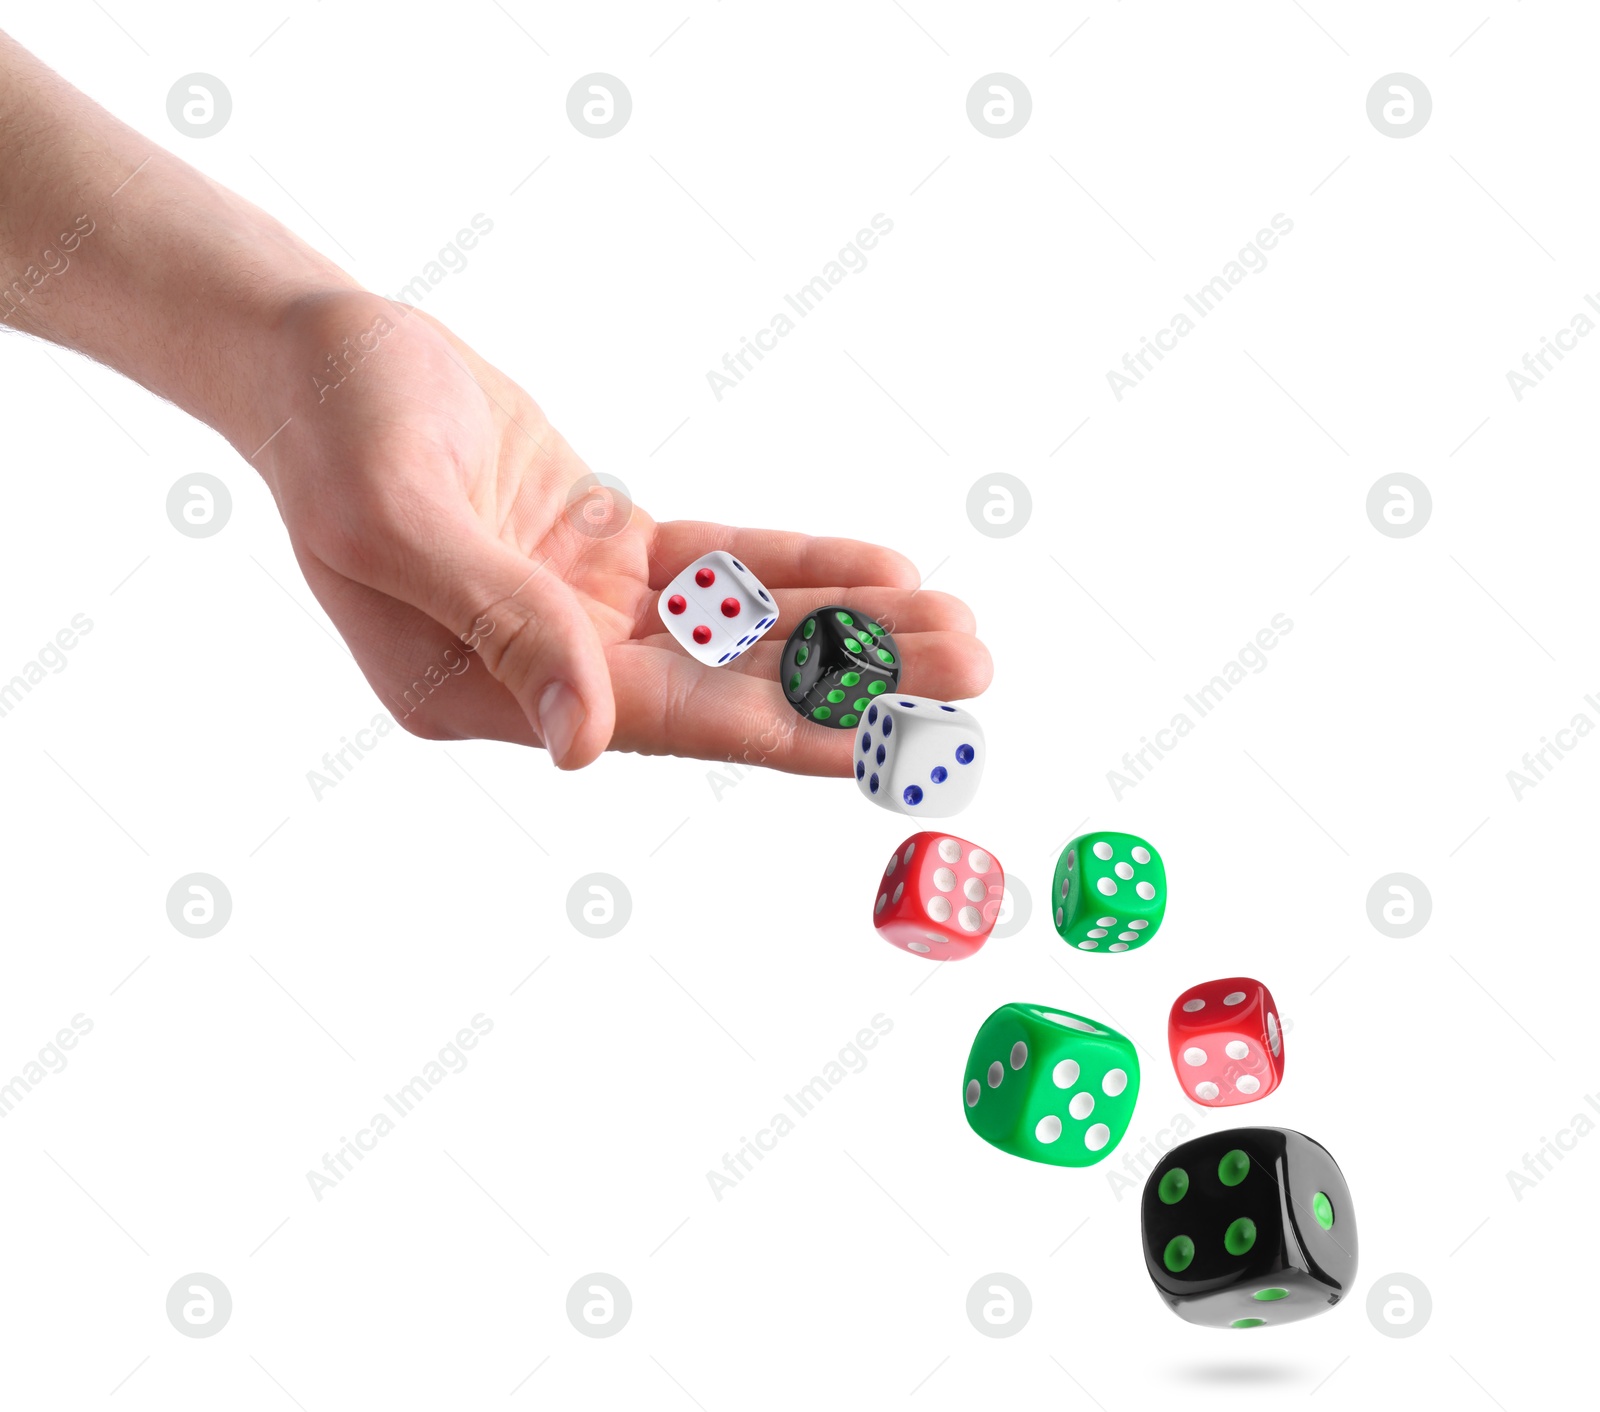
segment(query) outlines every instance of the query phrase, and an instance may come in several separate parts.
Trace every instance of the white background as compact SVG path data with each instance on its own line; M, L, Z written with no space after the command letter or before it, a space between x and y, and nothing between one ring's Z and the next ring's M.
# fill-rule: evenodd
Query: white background
M0 340L7 506L0 678L18 671L78 612L94 629L1 725L7 875L0 1070L9 1077L78 1012L94 1029L0 1124L2 1386L18 1405L134 1408L510 1405L913 1405L1228 1406L1260 1393L1322 1407L1551 1405L1589 1339L1597 1136L1516 1199L1506 1176L1600 1089L1593 1025L1592 736L1517 801L1505 774L1600 690L1591 630L1595 339L1518 403L1504 376L1598 289L1593 14L1576 5L1142 4L532 5L150 4L7 6L10 32L124 119L268 209L379 292L394 294L480 211L495 228L425 305L526 386L595 469L622 478L651 513L881 538L973 605L997 672L979 711L992 753L978 802L956 822L1031 890L1032 921L946 975L875 939L872 880L907 829L841 782L754 775L718 788L706 763L610 757L572 777L510 746L426 744L394 732L319 802L306 775L378 706L297 573L268 494L218 437L105 370L19 337ZM1141 1265L1135 1195L1118 1200L1105 1174L1185 1110L1165 1052L1165 1011L1184 986L1233 973L1264 979L1290 1022L1285 1085L1259 1106L1199 1118L1296 1126L1335 1154L1357 1201L1362 1263L1351 1300L1313 1321L1247 1335L1187 1326L1162 1307ZM1101 1167L1067 1171L1008 1158L968 1131L957 1098L968 1044L985 1015L1006 1000L1042 1001L1106 1019L1139 1041L1145 1074L1134 1130ZM1157 941L1118 959L1069 952L1040 905L1060 845L1083 823L1141 831L1165 853L1173 900ZM704 376L880 211L895 223L870 260L720 403ZM320 1203L305 1176L478 1012L494 1022L470 1060ZM1281 211L1294 232L1138 389L1115 401L1104 376ZM1279 612L1294 623L1267 663L1120 800L1106 775ZM705 1176L878 1013L894 1028L843 1084L720 1203ZM192 1270L224 1281L235 1311L213 1339L180 1338L163 1312L168 1287ZM234 517L213 539L185 539L165 518L168 487L201 470L231 487ZM634 1315L615 1338L583 1339L564 1314L568 1288L594 1270L627 1284ZM1015 1338L980 1338L964 1312L968 1289L992 1270L1027 1284L1034 1313ZM594 70L622 78L635 109L618 136L587 139L566 118L567 89ZM1435 106L1423 132L1395 141L1367 121L1367 90L1395 70L1422 78ZM1368 487L1401 470L1428 484L1433 518L1414 538L1386 538L1366 518ZM968 488L1000 470L1029 486L1033 519L1012 539L985 538L966 518ZM1368 1289L1393 1270L1432 1292L1432 1321L1413 1339L1381 1338L1364 1310ZM1368 922L1367 890L1395 870L1424 880L1434 913L1420 934L1393 941ZM166 92L195 70L229 86L232 121L205 141L172 130ZM191 871L223 879L234 915L207 941L168 923L167 890ZM1032 121L1004 141L973 129L966 92L996 70L1028 85ZM633 917L608 941L568 923L568 888L592 871L624 881Z

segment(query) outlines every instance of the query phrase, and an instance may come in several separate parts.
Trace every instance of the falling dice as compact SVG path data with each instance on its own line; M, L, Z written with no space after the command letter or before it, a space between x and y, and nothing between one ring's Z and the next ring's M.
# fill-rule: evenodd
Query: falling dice
M869 704L857 727L855 775L863 795L886 808L911 816L946 817L960 812L974 798L983 770L985 751L983 732L975 717L961 708L926 698L886 694Z
M891 635L866 613L839 605L827 605L808 615L787 641L780 663L780 679L788 702L803 716L827 727L855 728L873 701L897 686L901 668L899 649Z
M735 659L759 639L778 621L779 610L770 593L741 562L725 551L713 551L690 564L674 578L657 600L660 617L670 632L689 653L704 665L721 666Z
M879 885L873 921L882 936L893 945L932 960L955 960L967 958L983 946L999 914L1004 896L1004 874L998 861L988 852L964 840L934 832L921 832L906 840L892 856Z
M1041 1006L1013 1002L993 1012L980 1028L967 1062L963 1096L969 1126L989 1143L1014 1155L1049 1164L1079 1167L1095 1164L1113 1150L1129 1126L1138 1092L1140 1072L1134 1044L1116 1031L1084 1017Z
M1052 890L1054 924L1061 938L1082 950L1118 953L1140 948L1156 934L1164 914L1167 887L1161 855L1144 839L1128 833L1098 831L1082 835L1070 841L1057 862Z
M1181 1087L1199 1103L1217 1108L1255 1101L1271 1093L1281 1083L1284 1067L1283 1038L1273 997L1261 982L1247 978L1228 978L1193 986L1176 999L1169 1014L1168 1040L1172 1061Z
M1167 1153L1147 1179L1142 1198L1141 1228L1147 1270L1165 1302L1185 1321L1215 1327L1248 1328L1306 1319L1334 1305L1350 1291L1357 1269L1357 1231L1349 1190L1333 1157L1319 1144L1299 1132L1275 1128L1241 1128L1196 1137Z

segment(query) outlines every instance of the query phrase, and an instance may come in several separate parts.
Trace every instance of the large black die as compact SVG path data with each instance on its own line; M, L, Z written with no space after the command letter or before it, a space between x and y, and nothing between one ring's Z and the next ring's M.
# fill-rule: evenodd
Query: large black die
M892 636L869 615L842 605L826 605L807 615L787 641L780 663L780 682L790 704L807 719L832 728L852 729L875 698L897 688L901 669L900 651Z
M1185 1321L1216 1327L1246 1328L1297 1321L1327 1310L1350 1292L1357 1266L1357 1230L1349 1189L1333 1157L1319 1144L1296 1131L1274 1128L1239 1128L1195 1138L1168 1152L1147 1180L1142 1197L1141 1230L1147 1268L1162 1298Z

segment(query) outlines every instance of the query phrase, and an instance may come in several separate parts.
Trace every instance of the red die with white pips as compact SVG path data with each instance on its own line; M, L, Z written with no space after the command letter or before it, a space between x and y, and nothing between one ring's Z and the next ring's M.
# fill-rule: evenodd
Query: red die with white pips
M1263 1099L1281 1083L1284 1069L1284 1045L1275 1002L1265 985L1253 979L1236 977L1193 985L1175 1000L1169 1015L1169 1048L1174 1069L1185 1093L1207 1107L1231 1106Z
M674 638L697 660L709 666L723 666L739 657L778 621L779 611L773 597L743 563L725 551L713 551L683 568L657 599L660 618Z
M880 934L894 946L932 960L963 960L981 948L993 928L1003 903L1005 879L1001 866L993 855L965 840L937 832L920 832L910 837L896 850L879 882L873 917Z

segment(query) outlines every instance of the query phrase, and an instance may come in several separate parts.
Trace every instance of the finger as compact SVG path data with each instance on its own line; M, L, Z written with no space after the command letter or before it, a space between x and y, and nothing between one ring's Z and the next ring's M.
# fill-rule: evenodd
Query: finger
M976 631L976 619L970 608L960 599L940 591L876 586L849 588L792 588L775 592L786 635L818 609L836 604L868 614L895 637L923 631L948 631L971 634Z
M921 632L942 631L969 635L975 632L975 618L966 604L954 596L931 590L909 590L874 586L854 588L783 589L774 593L781 627L744 652L738 663L747 671L749 659L764 664L762 670L777 670L769 663L771 645L776 644L779 653L788 637L817 609L831 605L846 606L875 620L899 641L902 637ZM638 639L660 647L671 639L660 632L660 614L648 599L633 630Z
M407 324L407 355L425 375L434 415L418 420L370 405L346 464L330 467L330 475L299 486L298 511L286 517L317 557L338 573L420 610L478 651L485 667L508 689L558 767L573 768L589 763L604 749L615 720L603 645L581 602L548 561L534 561L500 538L463 493L480 459L495 452L509 423L531 433L533 452L518 444L517 455L562 462L571 454L557 436L545 436L536 408L502 377L463 358L458 348L421 321ZM308 435L297 422L280 440L280 460ZM516 482L507 451L492 484ZM514 519L524 512L515 497L494 509Z
M426 519L397 505L380 509L382 522L363 526L359 556L346 575L423 611L477 651L485 667L513 696L531 728L559 767L570 770L590 763L607 747L616 715L603 646L588 613L549 560L531 560L498 539L467 511L432 511Z
M768 633L761 642L784 641L811 614L824 606L838 605L869 616L898 639L902 635L926 631L947 631L970 634L976 631L976 620L971 610L961 599L936 591L869 586L854 588L823 588L776 590L773 596L779 611L779 629ZM637 629L643 637L653 636L659 629L661 619L654 600L647 601Z
M338 574L307 554L300 561L309 587L350 644L359 668L396 723L410 733L429 740L495 739L533 747L541 744L516 699L455 636L422 611Z
M791 531L738 529L705 522L676 521L657 524L651 552L651 587L660 591L690 562L714 550L723 549L745 562L756 577L770 589L837 583L878 583L908 590L915 589L921 580L912 562L894 550L850 539L813 537Z
M603 644L584 606L546 560L535 565L485 532L477 536L477 557L456 579L439 582L438 591L459 611L472 602L491 604L471 624L478 650L489 671L512 693L558 768L577 769L590 763L608 747L614 724L614 704Z
M797 774L847 776L851 773L854 732L823 729L802 719L785 701L776 683L705 666L675 651L663 650L636 641L615 646L609 654L617 711L612 748L644 754L661 754L765 766Z
M926 632L895 638L900 651L901 667L898 691L944 701L968 699L982 694L992 682L993 664L989 651L979 639L966 634L947 632ZM748 650L726 669L777 681L783 645L762 643Z
M899 691L944 701L963 700L981 695L992 682L993 662L983 642L967 634L947 632L926 632L896 637L902 666ZM778 682L779 667L786 644L764 640L718 671ZM672 654L679 651L668 634L658 634L643 640L643 644Z

